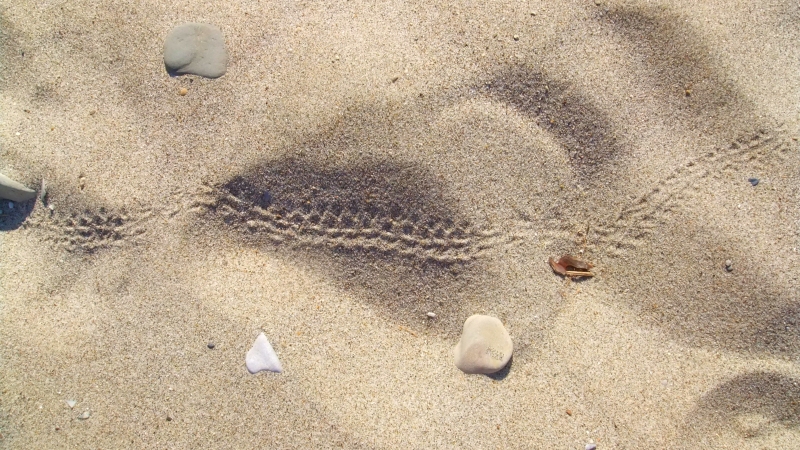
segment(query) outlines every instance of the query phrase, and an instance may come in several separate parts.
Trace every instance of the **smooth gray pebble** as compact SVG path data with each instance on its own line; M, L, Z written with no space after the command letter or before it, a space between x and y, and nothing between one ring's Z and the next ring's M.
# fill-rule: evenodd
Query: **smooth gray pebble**
M164 61L167 71L172 75L193 74L208 78L218 78L226 73L228 58L222 33L218 28L212 25L199 23L188 23L177 26L171 30L165 40L164 47Z

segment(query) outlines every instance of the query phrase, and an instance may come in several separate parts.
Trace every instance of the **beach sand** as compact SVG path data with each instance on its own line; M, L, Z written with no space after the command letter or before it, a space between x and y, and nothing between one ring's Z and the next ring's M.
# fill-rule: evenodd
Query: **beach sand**
M8 0L0 8L0 172L36 189L46 180L47 198L20 206L0 202L0 448L508 448L580 449L697 448L774 449L800 446L800 31L800 5L790 1L339 2L121 2ZM222 78L168 77L163 62L164 39L172 28L187 21L214 24L223 33L230 58ZM510 366L495 376L465 375L454 366L453 351L465 319L474 313L496 316L506 325L516 348ZM263 330L282 361L283 374L247 373L244 355ZM594 263L595 278L569 281L553 273L546 260L567 253Z

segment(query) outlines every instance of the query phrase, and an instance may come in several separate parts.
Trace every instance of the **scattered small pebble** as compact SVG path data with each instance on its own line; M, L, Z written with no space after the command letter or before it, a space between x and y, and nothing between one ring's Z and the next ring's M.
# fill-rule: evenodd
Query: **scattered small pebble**
M166 419L166 421L171 421L173 420L171 416L167 416Z
M81 420L85 420L89 418L91 415L90 411L87 410L80 414L77 418Z
M594 2L596 6L600 6L602 3L602 1L600 0L595 0Z
M11 210L15 209L14 208L14 203L12 202L8 202L8 208Z
M590 443L585 445L585 450L596 450L597 447L596 444Z
M726 260L725 263L725 267L726 271L731 272L733 271L732 261L730 260Z
M427 317L432 319L437 317L437 315L433 312L427 312L426 315Z
M215 344L213 342L209 342L207 345L207 346L209 349L213 349L215 348Z
M180 88L179 92L179 95L184 96L188 94L188 89L184 88Z
M261 197L262 207L268 207L272 202L272 196L270 192L265 190Z
M537 14L537 12L535 11L531 11L530 14L532 16L536 16Z
M748 181L752 186L756 186L759 184L760 180L757 178L749 178Z
M73 400L67 400L66 403L71 409L75 407L77 403L77 401Z
M519 35L515 35L517 34L513 35L513 39L516 41L520 40L519 39Z

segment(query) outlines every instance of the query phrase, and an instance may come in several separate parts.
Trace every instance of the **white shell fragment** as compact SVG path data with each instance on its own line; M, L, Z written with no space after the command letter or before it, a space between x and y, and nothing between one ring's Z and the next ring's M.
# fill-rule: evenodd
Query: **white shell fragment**
M24 202L33 198L36 196L36 192L17 182L9 178L4 175L0 174L0 198L10 200L16 202Z
M254 374L264 370L280 373L283 371L282 366L275 352L264 333L261 333L256 339L252 348L246 353L246 366L249 372Z
M75 407L77 403L77 401L73 400L66 400L66 403L71 409Z
M513 352L513 344L507 331L500 320L494 317L482 315L472 315L465 321L461 338L459 342L454 348L455 364L462 371L469 374L491 374L499 371L507 365Z

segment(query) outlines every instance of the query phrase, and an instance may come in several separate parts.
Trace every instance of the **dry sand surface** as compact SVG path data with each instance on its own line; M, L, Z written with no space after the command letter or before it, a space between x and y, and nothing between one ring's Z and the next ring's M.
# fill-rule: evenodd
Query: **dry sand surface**
M388 2L6 0L0 4L0 172L37 189L46 180L46 200L0 207L0 448L117 448L469 448L614 449L671 448L787 449L800 447L800 10L798 1L656 1ZM226 75L217 79L167 76L163 60L164 38L174 26L189 22L210 23L222 30L230 57ZM465 375L455 367L452 353L465 319L475 313L501 318L516 345L511 365L495 376ZM262 330L270 338L285 372L248 374L243 356ZM596 278L570 282L553 273L546 261L568 252L595 263Z

